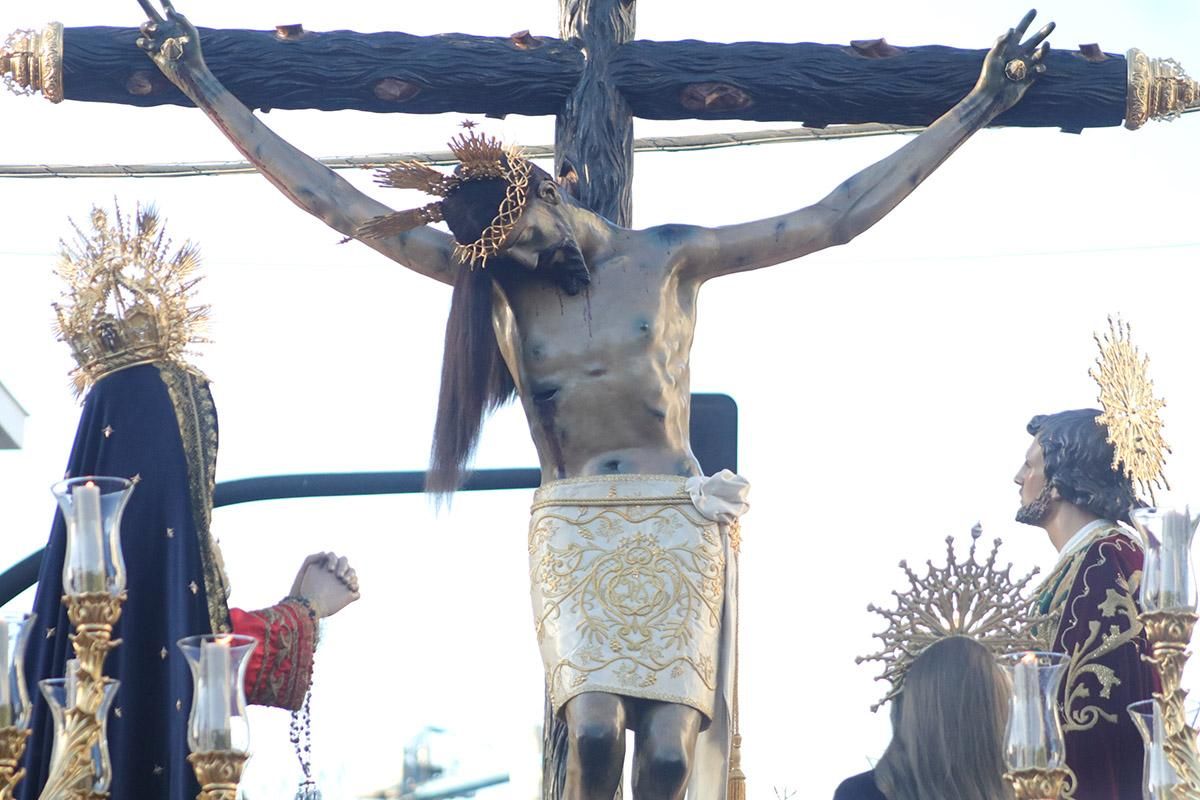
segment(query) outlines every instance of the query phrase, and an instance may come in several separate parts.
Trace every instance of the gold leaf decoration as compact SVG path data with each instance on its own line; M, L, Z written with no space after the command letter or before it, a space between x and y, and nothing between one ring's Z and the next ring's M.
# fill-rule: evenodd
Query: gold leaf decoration
M1108 440L1114 449L1112 468L1122 472L1154 501L1154 488L1170 489L1164 474L1165 456L1171 452L1163 437L1163 423L1159 413L1166 403L1154 395L1153 383L1148 374L1149 357L1141 355L1131 341L1129 324L1109 317L1109 331L1103 336L1093 335L1100 351L1094 368L1088 374L1097 382L1102 413L1096 420L1108 430Z

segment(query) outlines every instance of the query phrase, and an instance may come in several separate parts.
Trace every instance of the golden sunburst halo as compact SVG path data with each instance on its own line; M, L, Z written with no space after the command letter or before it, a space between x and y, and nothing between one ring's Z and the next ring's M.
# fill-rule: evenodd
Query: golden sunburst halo
M1153 383L1148 374L1149 357L1141 355L1131 341L1129 324L1109 317L1109 331L1103 336L1093 335L1100 351L1094 368L1088 374L1097 382L1102 413L1096 420L1108 430L1108 440L1114 449L1113 469L1121 471L1154 501L1154 488L1170 489L1164 474L1165 455L1171 452L1162 435L1163 423L1159 413L1166 401L1154 396Z
M924 650L936 642L951 636L965 636L975 640L997 655L1036 647L1035 628L1045 618L1034 611L1023 590L1038 572L1036 568L1019 580L1011 577L1012 563L1001 569L995 566L1001 539L995 539L989 556L981 563L976 558L976 544L983 531L978 524L973 530L967 559L957 561L953 537L946 537L947 564L940 569L927 560L927 574L921 578L904 561L900 562L910 585L907 592L893 592L896 602L895 610L869 605L868 611L880 614L888 623L887 629L874 635L883 645L877 653L856 658L856 663L879 661L885 668L876 680L887 680L892 687L879 703L872 706L872 712L900 694L907 671Z

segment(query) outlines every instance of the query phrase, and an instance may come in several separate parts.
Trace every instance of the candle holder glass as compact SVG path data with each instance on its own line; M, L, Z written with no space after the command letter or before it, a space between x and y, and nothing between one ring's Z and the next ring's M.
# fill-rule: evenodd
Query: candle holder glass
M194 689L188 724L189 759L201 788L198 800L235 800L249 748L249 730L244 689L245 674L249 659L258 641L254 637L231 634L208 634L183 638L177 644L185 656L192 672Z
M112 777L112 766L108 751L107 720L120 684L117 680L106 678L96 687L85 686L90 680L86 673L77 668L74 678L45 679L38 683L50 710L55 732L49 776L39 800L75 800L107 797Z
M234 634L206 634L180 639L178 646L185 656L193 674L194 690L188 725L188 746L193 752L230 751L245 753L249 751L249 734L244 687L245 671L257 641L254 637Z
M1191 561L1191 545L1200 517L1191 515L1188 506L1178 509L1163 507L1138 508L1131 512L1131 518L1143 537L1145 557L1139 598L1144 612L1173 611L1195 611L1197 606L1197 587Z
M1186 784L1172 766L1166 750L1168 739L1165 721L1158 701L1152 699L1131 703L1126 709L1144 741L1143 800L1173 800L1186 790ZM1185 708L1186 722L1194 732L1200 720L1200 703L1188 703Z
M135 485L125 478L102 476L83 476L58 482L51 487L66 522L67 541L63 570L63 592L69 596L100 593L119 596L125 591L126 571L120 545L120 519Z
M63 570L63 601L74 632L70 638L76 657L71 663L70 675L59 684L39 683L52 708L57 700L62 716L55 718L56 734L49 775L40 797L44 800L71 800L106 797L111 771L107 751L107 715L118 684L104 677L104 663L109 652L119 643L111 637L125 598L126 575L120 540L120 519L133 488L133 482L119 477L85 476L57 482L52 488L66 523L67 537Z
M1150 651L1146 658L1153 663L1161 684L1161 691L1154 694L1161 716L1163 752L1184 790L1175 796L1200 797L1200 751L1195 730L1189 722L1185 706L1187 691L1182 688L1182 676L1190 653L1188 649L1196 621L1197 589L1190 554L1191 545L1200 517L1193 516L1187 506L1181 509L1163 507L1134 509L1130 517L1143 537L1145 556L1139 599L1143 609L1138 620L1143 624Z
M15 794L15 788L24 776L24 769L18 769L29 733L28 728L31 705L24 668L25 649L33 623L33 615L22 619L0 619L0 800L11 800Z
M25 652L36 615L28 615L23 618L0 618L0 728L11 726L27 728L32 708L25 672Z
M1005 735L1005 750L1006 778L1013 787L1017 800L1042 800L1061 797L1075 783L1065 760L1065 744L1058 712L1057 694L1070 659L1066 654L1034 651L1025 651L1001 656L999 660L1012 688L1009 717Z

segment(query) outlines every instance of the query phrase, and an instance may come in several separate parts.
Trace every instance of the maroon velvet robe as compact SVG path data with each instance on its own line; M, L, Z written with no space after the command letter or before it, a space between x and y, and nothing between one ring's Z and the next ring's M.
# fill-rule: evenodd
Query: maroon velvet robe
M1039 589L1039 611L1050 615L1049 623L1041 626L1042 647L1071 656L1059 698L1060 717L1065 735L1067 761L1077 778L1076 800L1128 800L1142 797L1143 742L1125 708L1130 704L1148 698L1160 687L1153 666L1141 658L1149 649L1139 617L1137 598L1143 567L1143 550L1131 533L1112 523L1093 531L1085 545L1055 568Z

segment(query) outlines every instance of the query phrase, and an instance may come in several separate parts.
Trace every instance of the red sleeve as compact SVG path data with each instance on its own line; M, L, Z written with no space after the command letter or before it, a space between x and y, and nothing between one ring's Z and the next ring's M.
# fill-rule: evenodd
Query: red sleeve
M249 703L299 711L310 685L317 634L317 618L302 602L287 599L272 607L249 612L234 608L229 609L233 633L254 636L260 642L252 654L246 671L245 692Z
M1102 538L1089 548L1068 596L1054 649L1072 656L1060 699L1068 762L1078 780L1075 796L1085 800L1123 800L1141 795L1143 752L1141 738L1126 711L1127 704L1149 698L1159 685L1153 666L1141 658L1149 650L1138 614L1137 596L1144 557L1139 547L1123 535Z

